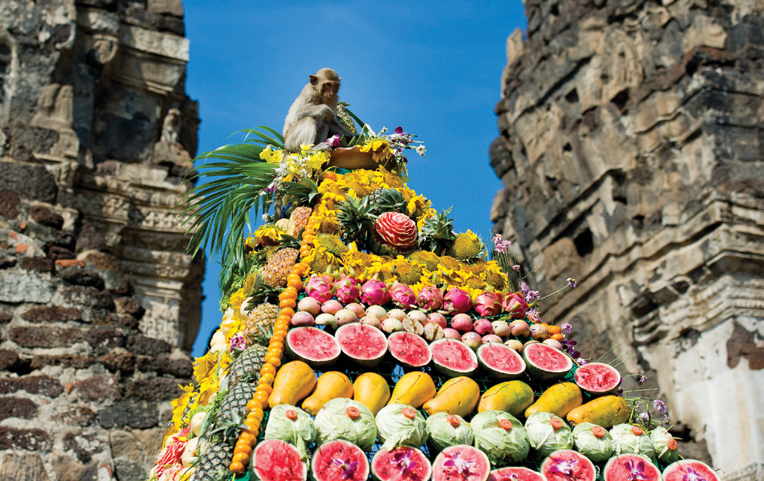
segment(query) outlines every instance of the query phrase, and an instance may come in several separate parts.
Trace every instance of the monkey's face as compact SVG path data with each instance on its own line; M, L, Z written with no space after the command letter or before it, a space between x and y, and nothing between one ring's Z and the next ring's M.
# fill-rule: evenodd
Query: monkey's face
M326 81L322 84L322 88L321 93L323 98L328 101L333 99L337 94L339 87L339 82Z

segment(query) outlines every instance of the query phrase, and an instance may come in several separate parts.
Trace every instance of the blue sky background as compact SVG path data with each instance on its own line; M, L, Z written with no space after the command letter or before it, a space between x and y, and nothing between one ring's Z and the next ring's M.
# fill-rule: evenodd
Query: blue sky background
M409 186L432 201L437 211L454 205L451 215L458 233L470 229L488 240L492 226L489 215L492 199L502 186L489 164L488 147L498 134L494 107L500 98L500 78L506 62L506 38L518 27L525 29L524 8L520 0L480 2L459 1L363 2L269 2L184 0L186 34L191 43L187 88L188 95L200 103L199 154L244 137L228 137L237 130L265 125L280 131L288 108L311 74L324 67L334 68L343 79L340 96L360 118L377 130L386 125L390 131L400 125L428 147L426 158L409 152ZM220 324L217 281L220 270L214 259L209 259L205 281L202 324L192 354L201 355L212 330Z

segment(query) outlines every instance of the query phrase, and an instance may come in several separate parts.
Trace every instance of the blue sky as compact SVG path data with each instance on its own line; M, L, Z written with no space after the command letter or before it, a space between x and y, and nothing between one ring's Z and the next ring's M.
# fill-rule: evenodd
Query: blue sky
M268 2L184 0L186 34L191 43L191 59L188 66L187 95L200 102L199 154L243 137L228 137L237 130L265 125L280 131L288 108L311 74L324 67L334 68L343 79L340 96L359 117L376 129L402 127L427 145L426 158L409 153L409 186L431 200L438 211L451 206L457 232L472 230L487 240L492 226L488 216L494 195L501 189L501 183L489 165L488 146L498 134L494 107L500 98L500 78L506 62L506 39L516 27L525 28L524 8L520 0L480 2L457 1L365 2ZM219 325L217 278L220 271L214 260L207 260L202 323L193 354L202 355L211 331Z

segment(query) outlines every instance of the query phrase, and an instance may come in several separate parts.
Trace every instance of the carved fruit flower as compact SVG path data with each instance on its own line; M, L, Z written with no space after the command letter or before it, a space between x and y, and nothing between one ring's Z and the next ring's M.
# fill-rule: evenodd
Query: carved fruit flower
M380 215L377 220L374 227L377 234L383 239L384 243L397 249L403 251L409 250L413 248L416 242L417 232L417 227L413 220L404 214L393 212L387 212Z

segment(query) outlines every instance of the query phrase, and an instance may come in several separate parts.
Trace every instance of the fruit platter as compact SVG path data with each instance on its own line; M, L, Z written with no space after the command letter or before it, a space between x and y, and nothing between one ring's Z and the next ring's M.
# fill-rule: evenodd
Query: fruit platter
M355 149L371 153L376 169L341 169L332 166L328 151L284 152L283 138L271 129L253 130L251 140L203 154L211 181L193 188L186 197L187 219L194 233L191 246L221 252L225 268L220 280L222 319L206 354L194 361L194 380L172 404L173 415L150 480L335 480L584 481L719 481L714 470L701 462L683 458L670 432L664 403L623 393L618 363L582 359L571 336L573 326L542 322L539 312L542 295L530 288L512 256L510 242L494 234L488 247L474 232L455 233L448 210L435 211L429 200L407 187L404 149L426 150L400 128L388 135L364 127ZM249 235L243 233L244 218L253 214L262 215L263 223ZM570 278L564 288L576 288L576 281Z

